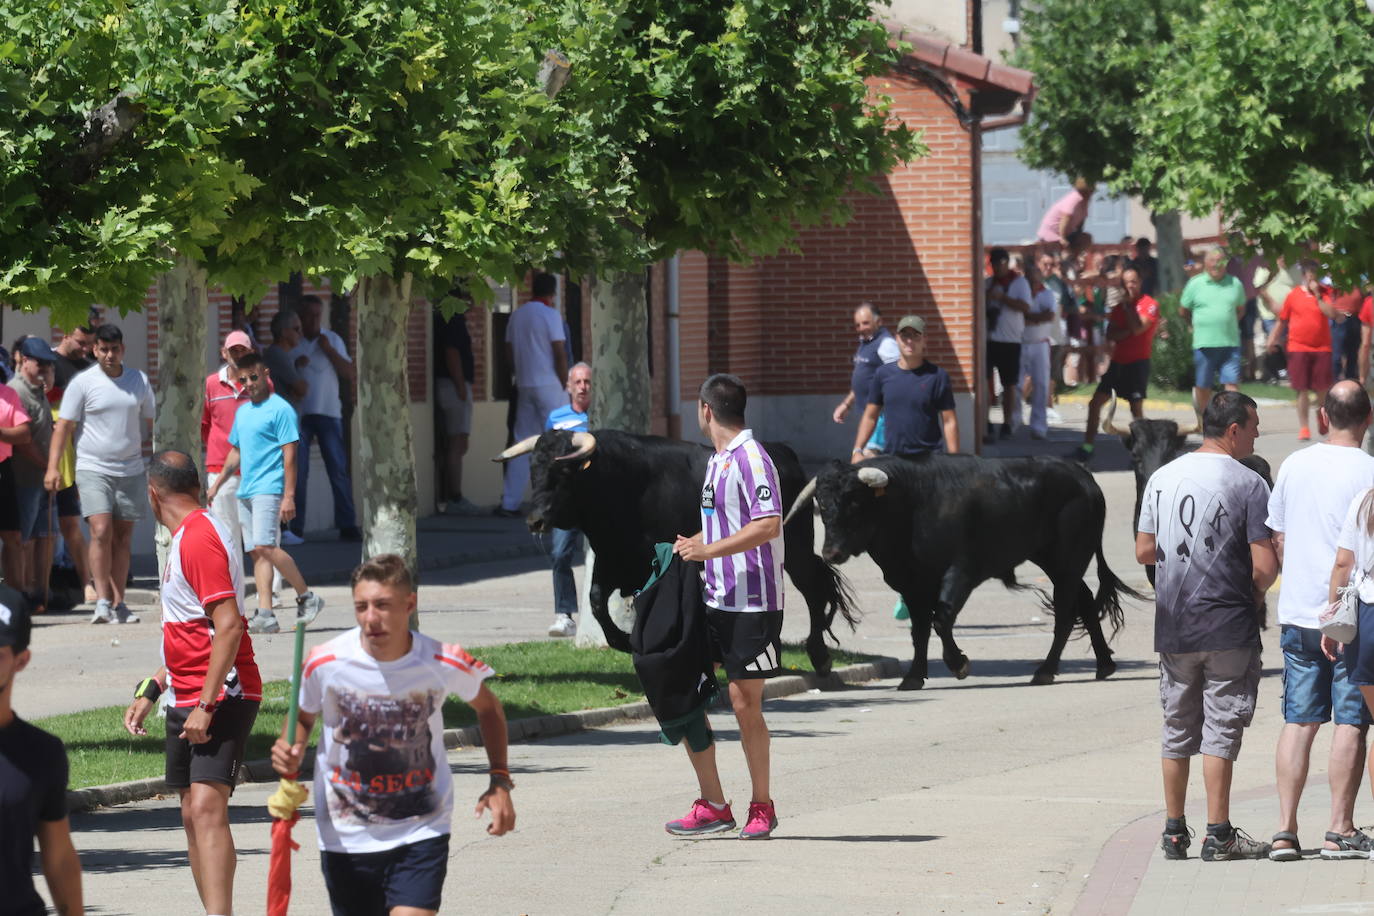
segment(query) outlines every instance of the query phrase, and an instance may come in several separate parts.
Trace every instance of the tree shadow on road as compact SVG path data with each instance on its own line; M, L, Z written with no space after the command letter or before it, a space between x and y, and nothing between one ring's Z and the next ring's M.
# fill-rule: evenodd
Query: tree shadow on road
M83 872L93 874L116 873L135 873L149 870L173 868L183 869L188 867L189 861L185 849L131 849L126 847L112 848L92 848L84 845L79 852ZM269 851L265 848L246 848L241 845L236 849L240 859L252 856L267 856Z

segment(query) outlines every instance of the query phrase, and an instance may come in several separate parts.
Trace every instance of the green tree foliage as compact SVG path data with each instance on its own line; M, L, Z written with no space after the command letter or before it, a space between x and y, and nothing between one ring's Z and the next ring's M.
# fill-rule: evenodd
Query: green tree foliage
M1034 72L1037 91L1030 118L1021 131L1023 160L1033 168L1051 169L1070 176L1108 182L1118 190L1134 191L1130 173L1142 146L1142 127L1147 118L1144 102L1157 78L1171 66L1172 44L1185 6L1176 0L1131 3L1124 0L1042 0L1025 11L1020 44L1012 62ZM1193 7L1185 8L1191 19Z
M1367 231L1374 218L1374 158L1366 137L1374 94L1374 18L1362 0L1318 0L1297 4L1274 0L1232 0L1202 4L1170 51L1170 65L1159 73L1145 102L1148 116L1142 119L1143 152L1133 163L1132 176L1152 199L1198 214L1220 205L1227 218L1267 250L1292 252L1309 239L1327 244L1323 257L1337 276L1354 277L1369 271L1374 261L1374 237Z
M241 78L224 61L210 35L232 14L189 17L182 4L155 0L129 5L86 0L59 3L30 0L0 0L0 19L7 27L0 39L0 300L21 308L51 307L59 324L79 319L93 300L127 310L141 306L146 288L172 263L171 248L196 256L215 237L217 224L230 201L250 188L253 181L217 151L217 139L236 117L241 105ZM161 44L169 28L176 32L173 44Z

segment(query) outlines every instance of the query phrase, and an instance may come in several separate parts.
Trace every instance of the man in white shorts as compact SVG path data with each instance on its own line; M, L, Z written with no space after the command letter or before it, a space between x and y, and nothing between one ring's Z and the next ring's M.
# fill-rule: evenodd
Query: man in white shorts
M59 463L70 436L76 435L76 483L90 531L89 558L97 599L91 623L137 623L140 618L129 610L123 599L129 570L133 529L145 512L147 484L142 446L150 441L155 410L154 394L144 372L123 365L124 345L120 328L104 323L96 329L94 353L98 363L73 377L65 390L50 445L44 485L54 493L63 487Z
M297 619L311 622L318 616L325 602L309 590L295 562L279 544L281 522L289 522L295 515L294 495L299 436L296 413L287 401L270 390L270 373L258 353L246 353L237 364L239 382L249 394L249 401L238 408L229 435L230 451L225 458L222 472L207 496L211 502L236 470L241 470L238 500L244 547L253 557L258 609L248 626L252 633L276 633L280 628L272 607L272 575L274 567L297 593Z

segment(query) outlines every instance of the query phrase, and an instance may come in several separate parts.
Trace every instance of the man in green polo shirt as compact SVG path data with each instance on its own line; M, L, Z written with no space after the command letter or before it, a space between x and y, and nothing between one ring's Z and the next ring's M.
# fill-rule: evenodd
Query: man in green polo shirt
M1180 315L1191 329L1195 371L1194 408L1199 413L1211 400L1214 382L1218 381L1227 390L1238 390L1241 367L1239 322L1244 313L1244 291L1240 280L1226 272L1226 255L1219 247L1206 252L1203 272L1189 280L1182 294Z

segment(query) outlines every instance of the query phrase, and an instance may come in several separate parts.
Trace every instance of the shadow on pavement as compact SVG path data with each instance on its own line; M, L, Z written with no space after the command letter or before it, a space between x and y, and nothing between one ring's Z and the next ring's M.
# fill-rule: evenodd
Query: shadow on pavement
M185 869L189 864L186 852L182 850L144 850L124 848L98 849L83 847L79 852L83 873L134 873L145 870L170 868ZM250 856L266 856L270 850L263 848L248 848L238 845L237 852L240 859Z
M121 833L131 831L164 830L182 831L182 825L180 808L174 805L151 807L140 807L147 802L141 802L134 805L124 805L71 814L71 824L74 832L91 833ZM263 804L230 803L230 821L233 826L270 823L272 818Z

